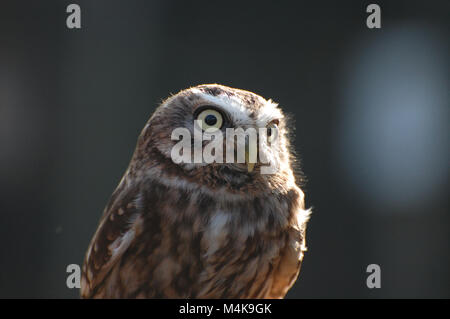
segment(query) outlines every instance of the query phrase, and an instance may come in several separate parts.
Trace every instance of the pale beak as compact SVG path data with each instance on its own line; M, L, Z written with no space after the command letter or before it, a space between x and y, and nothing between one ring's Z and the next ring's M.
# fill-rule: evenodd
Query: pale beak
M248 138L247 136L246 138L245 151L245 162L247 165L248 172L252 172L256 163L257 159L257 145L254 144L256 143L249 143Z

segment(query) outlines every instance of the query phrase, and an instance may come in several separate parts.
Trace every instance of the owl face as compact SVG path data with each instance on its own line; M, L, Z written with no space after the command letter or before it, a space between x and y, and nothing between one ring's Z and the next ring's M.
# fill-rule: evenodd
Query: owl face
M192 169L197 167L209 165L215 167L223 166L233 170L261 173L261 167L273 165L277 167L288 159L281 155L286 150L284 116L275 103L250 92L213 84L214 85L202 85L182 91L166 100L157 110L148 123L156 134L153 141L159 150L168 158L173 158L173 148L180 139L173 139L173 131L181 128L188 132L191 138L191 154L178 164L185 169ZM195 144L192 140L197 137L199 133L203 134L201 144L202 152L217 136L222 135L222 156L217 157L215 162L209 163L204 159L198 162L195 157ZM240 160L239 155L249 152L254 151L253 161L247 153L244 161ZM228 154L230 145L234 145L233 156ZM235 132L234 136L229 132ZM253 137L256 140L250 141ZM220 157L223 160L216 160ZM250 169L251 164L255 164Z
M164 170L176 169L176 174L179 178L185 174L196 179L202 179L201 184L225 182L235 185L254 183L271 180L276 184L286 183L286 176L291 176L289 142L286 137L287 131L284 115L276 103L250 92L215 84L197 86L180 92L170 97L159 106L144 128L138 142L136 158L149 161L149 165L157 161L165 166ZM173 160L174 149L180 146L181 141L189 147L177 153L185 156L183 161ZM201 154L212 154L217 155L211 163L201 156L199 161L197 155L198 147ZM211 153L211 146L214 141L216 146L221 145L222 154L216 147ZM149 148L158 150L156 161L155 154L149 154ZM177 132L181 129L185 133L182 137ZM228 135L231 129L237 135ZM222 136L222 140L215 139L218 134ZM198 143L198 134L202 135Z

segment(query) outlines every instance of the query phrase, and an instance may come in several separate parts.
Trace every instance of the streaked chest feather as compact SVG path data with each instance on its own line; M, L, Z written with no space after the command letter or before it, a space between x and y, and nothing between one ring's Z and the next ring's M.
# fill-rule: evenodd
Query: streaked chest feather
M282 250L289 240L289 229L296 226L296 213L301 210L298 194L294 190L278 196L266 196L228 200L223 197L214 197L199 190L171 189L159 183L152 183L151 191L140 195L137 202L141 209L142 215L138 220L143 222L142 232L137 234L136 243L130 250L129 255L144 254L148 267L124 260L122 267L130 267L131 273L142 272L144 278L152 278L151 289L145 292L145 296L159 296L174 295L182 298L201 296L205 297L256 296L255 285L271 285L268 279ZM140 287L139 279L134 275L135 288ZM259 287L260 294L265 290ZM302 241L300 237L294 240Z
M272 282L282 257L292 247L292 264L288 270L289 276L297 273L301 256L304 227L307 217L300 192L294 188L285 192L272 193L254 197L216 196L198 189L181 187L176 188L155 180L147 180L142 184L134 187L140 190L129 200L117 198L112 213L105 217L101 229L107 230L121 219L128 229L108 245L109 252L104 256L122 255L96 292L96 296L163 298L194 298L199 297L222 298L265 297L272 286ZM93 246L94 254L91 265L95 267L95 262L100 256ZM98 238L108 238L108 232L96 234ZM130 214L123 214L122 206L132 207L126 211ZM87 273L88 280L92 269L89 265ZM118 285L124 289L117 289Z

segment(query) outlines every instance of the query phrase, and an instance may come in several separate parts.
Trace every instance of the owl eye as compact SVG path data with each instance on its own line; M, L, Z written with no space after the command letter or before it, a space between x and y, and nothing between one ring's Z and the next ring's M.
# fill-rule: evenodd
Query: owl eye
M267 137L269 142L272 143L277 138L278 132L278 127L276 123L274 121L267 126Z
M202 111L198 114L197 118L200 122L202 130L206 131L207 130L212 131L217 130L221 128L223 124L223 118L221 114L217 111L213 109L207 109Z

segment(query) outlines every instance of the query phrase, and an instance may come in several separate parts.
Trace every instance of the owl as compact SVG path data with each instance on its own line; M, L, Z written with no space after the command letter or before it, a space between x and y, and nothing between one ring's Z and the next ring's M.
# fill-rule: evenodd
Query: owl
M294 175L295 159L290 149L287 120L277 104L251 92L210 83L189 88L167 98L155 111L141 132L129 166L105 208L98 227L88 248L83 266L80 295L84 298L283 298L298 277L305 249L305 232L309 214L304 205L304 194L297 184L302 180ZM180 127L194 136L195 130L225 132L229 129L246 129L253 128L259 132L257 139L267 141L258 144L260 154L252 164L245 155L245 161L183 162L173 160L173 149L179 141L173 138L173 131ZM258 160L264 157L277 163L273 172L263 174L263 168L268 166ZM212 141L204 140L198 145L205 149ZM277 143L269 143L277 133ZM187 142L195 143L194 137Z

